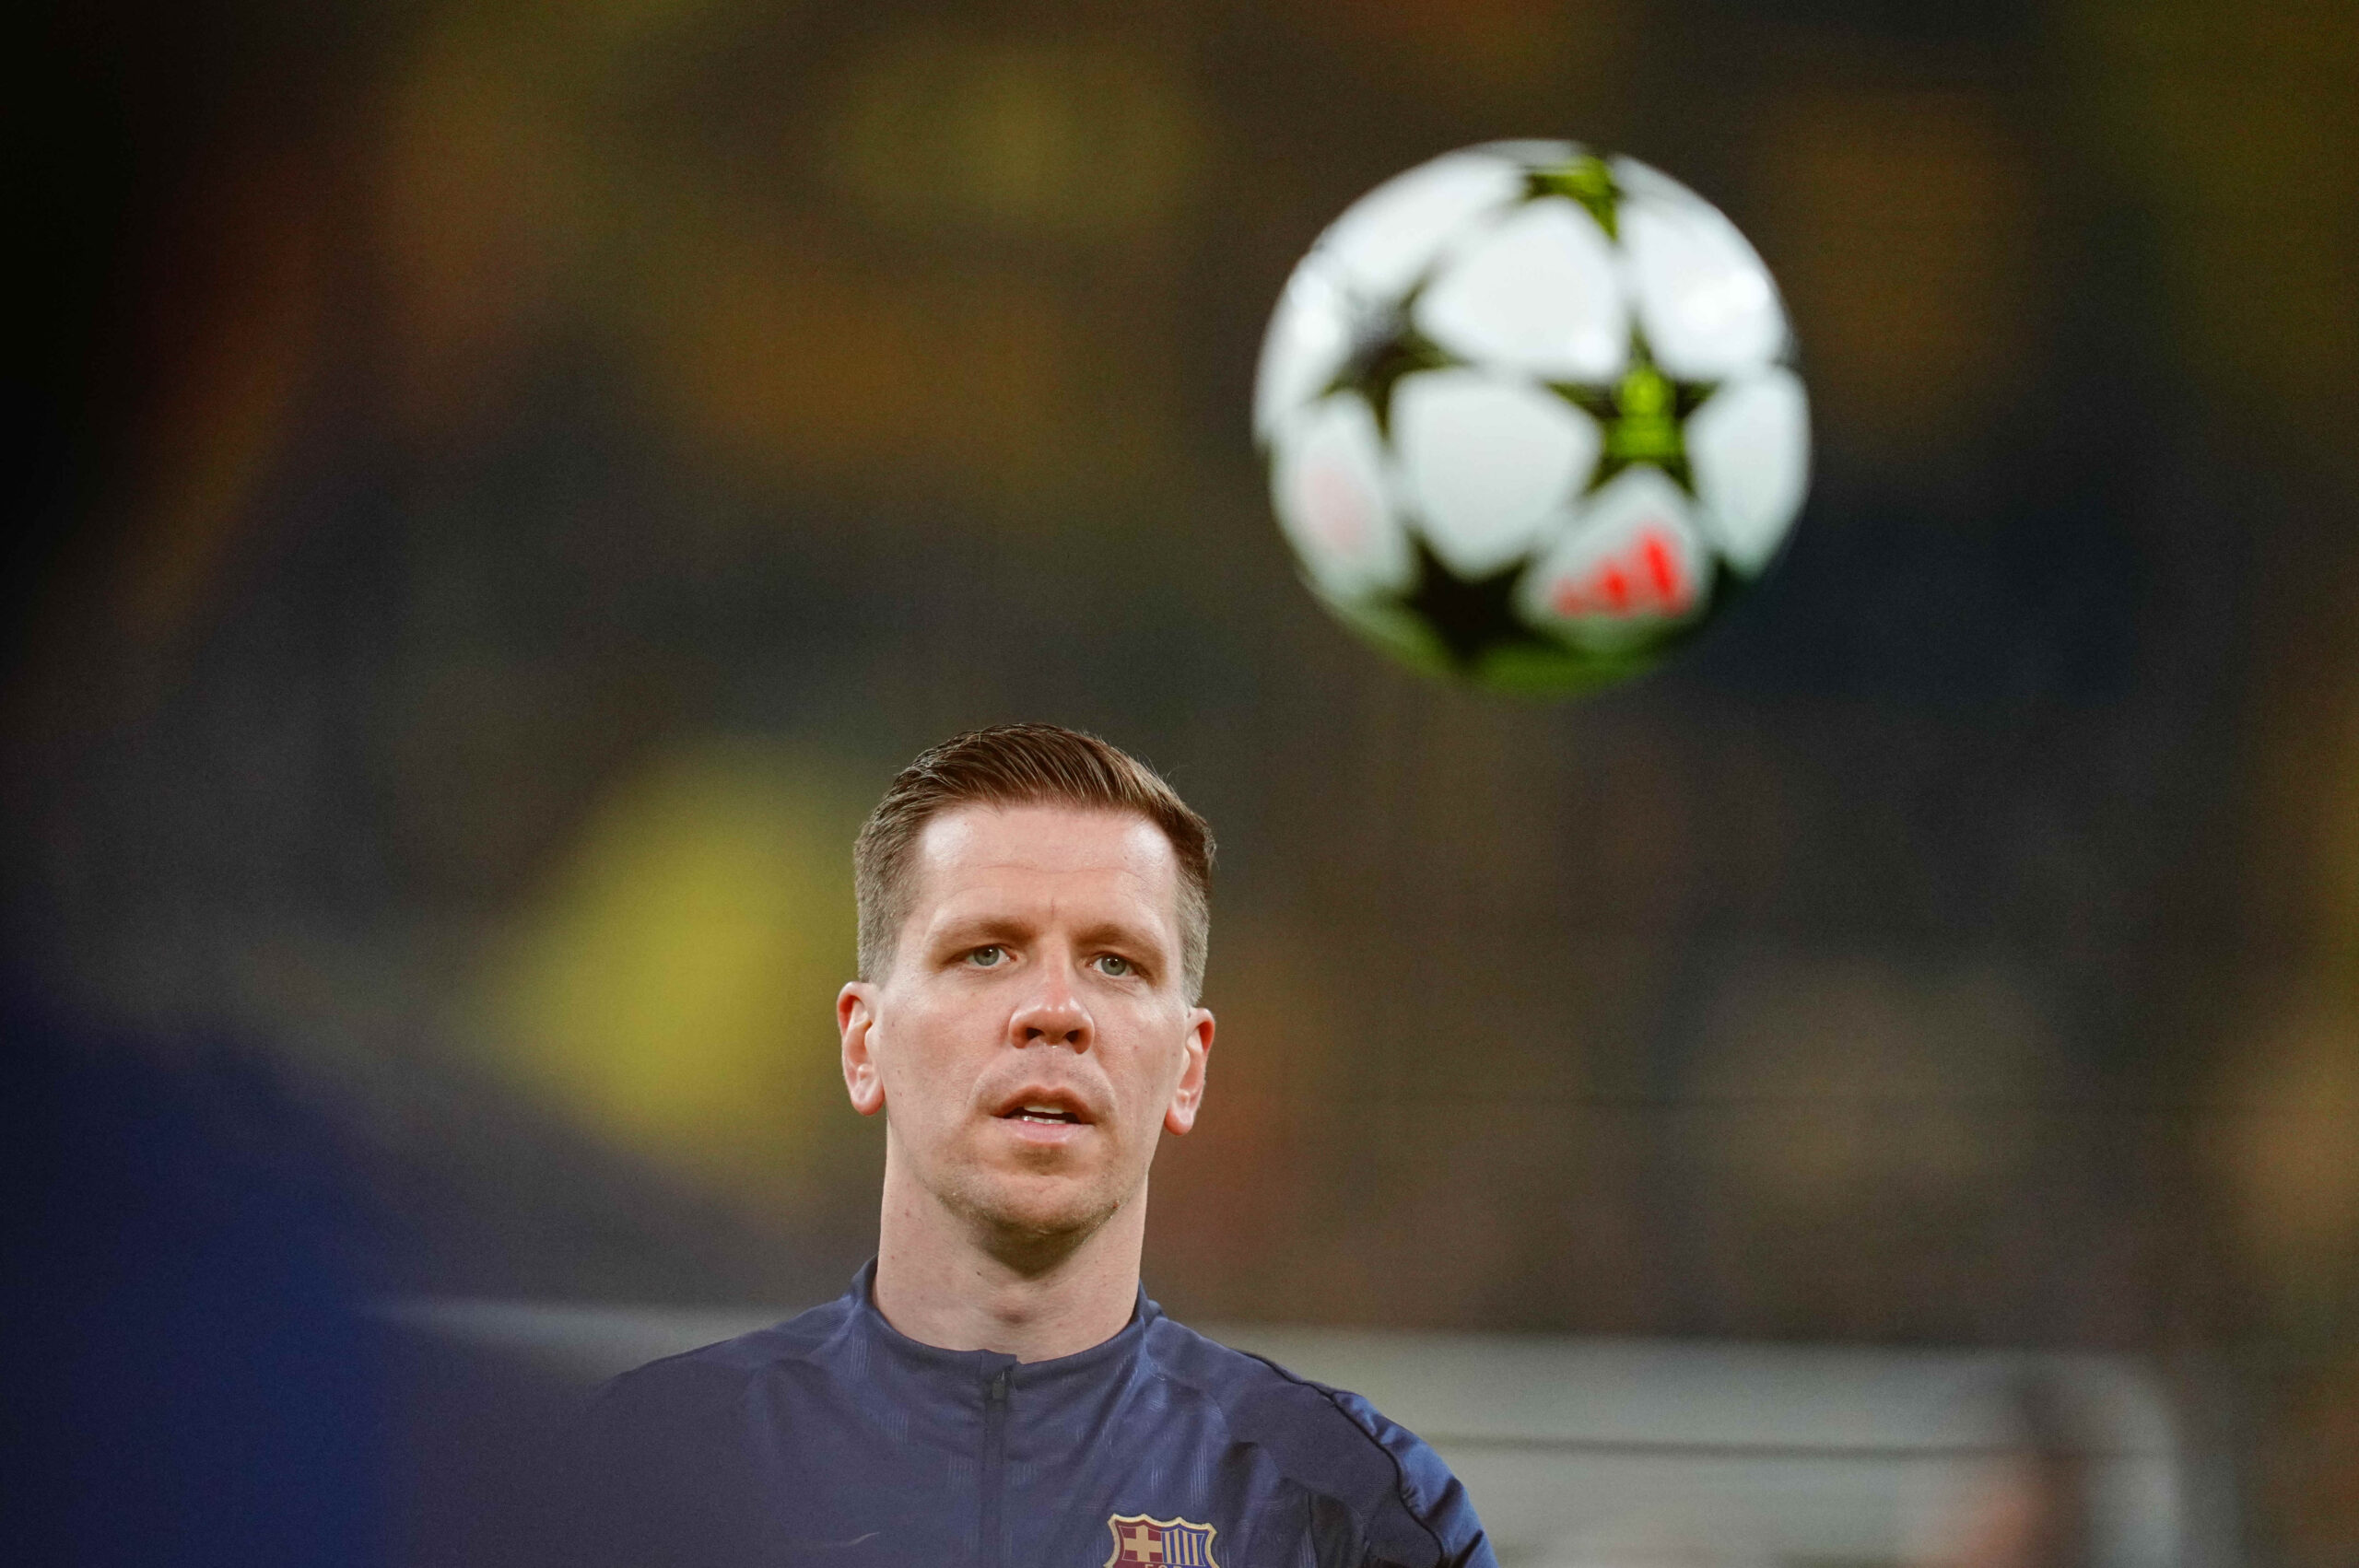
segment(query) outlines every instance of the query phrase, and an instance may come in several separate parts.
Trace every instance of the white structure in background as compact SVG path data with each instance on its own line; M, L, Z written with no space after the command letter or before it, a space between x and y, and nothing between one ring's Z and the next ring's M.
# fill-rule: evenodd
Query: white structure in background
M2068 1413L2089 1533L2085 1568L2181 1568L2192 1552L2194 1472L2159 1380L2130 1359L1987 1352L1943 1352L1240 1326L1212 1326L1214 1337L1323 1383L1357 1391L1437 1447L1463 1481L1509 1568L1853 1568L1955 1563L1976 1506L2028 1453L2016 1392L2035 1378ZM436 1300L398 1305L390 1315L411 1329L522 1358L584 1385L640 1363L767 1325L780 1314Z

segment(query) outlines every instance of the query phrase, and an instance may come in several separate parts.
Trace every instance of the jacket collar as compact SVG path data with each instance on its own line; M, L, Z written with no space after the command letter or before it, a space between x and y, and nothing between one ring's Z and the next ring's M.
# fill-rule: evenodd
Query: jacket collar
M1051 1392L1124 1375L1138 1356L1148 1326L1163 1314L1140 1285L1133 1313L1124 1327L1109 1340L1071 1355L1027 1363L998 1351L951 1351L915 1340L896 1329L874 1306L873 1293L876 1260L873 1258L856 1273L845 1299L855 1332L877 1353L921 1375L980 1385L1006 1371L1013 1389Z

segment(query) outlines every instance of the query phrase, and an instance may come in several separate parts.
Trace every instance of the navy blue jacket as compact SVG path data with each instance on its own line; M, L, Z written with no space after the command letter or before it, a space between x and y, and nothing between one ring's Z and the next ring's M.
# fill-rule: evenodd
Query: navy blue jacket
M843 1297L778 1326L642 1367L608 1384L589 1411L581 1560L628 1568L734 1568L809 1563L842 1568L1496 1568L1491 1549L1461 1487L1429 1447L1361 1400L1213 1342L1165 1316L1143 1293L1131 1323L1110 1340L1070 1357L1024 1363L1003 1352L940 1351L899 1335L870 1303L871 1264Z

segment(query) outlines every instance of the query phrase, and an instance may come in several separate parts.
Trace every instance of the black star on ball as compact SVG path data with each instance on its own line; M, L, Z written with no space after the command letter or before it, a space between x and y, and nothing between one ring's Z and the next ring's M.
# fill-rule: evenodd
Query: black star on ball
M1399 382L1409 375L1452 365L1457 361L1416 330L1408 318L1414 294L1396 307L1368 310L1356 324L1352 350L1322 394L1344 391L1357 392L1369 404L1380 433L1390 440L1392 395Z
M1485 654L1497 648L1520 645L1551 646L1526 626L1513 605L1513 591L1527 565L1521 559L1494 573L1474 579L1461 577L1438 559L1422 537L1414 539L1419 574L1415 589L1401 600L1403 605L1426 622L1461 670L1472 670Z

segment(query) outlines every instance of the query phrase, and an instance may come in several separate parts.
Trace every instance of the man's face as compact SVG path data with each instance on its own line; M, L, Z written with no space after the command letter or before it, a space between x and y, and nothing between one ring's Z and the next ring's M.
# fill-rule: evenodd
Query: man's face
M892 1156L954 1212L1011 1240L1046 1240L1092 1232L1143 1187L1160 1130L1189 1131L1202 1094L1214 1020L1185 996L1177 857L1160 829L1135 813L1047 805L961 807L934 816L921 832L910 871L913 895L887 973L845 988L839 1003L848 1087L863 1114L887 1109Z

